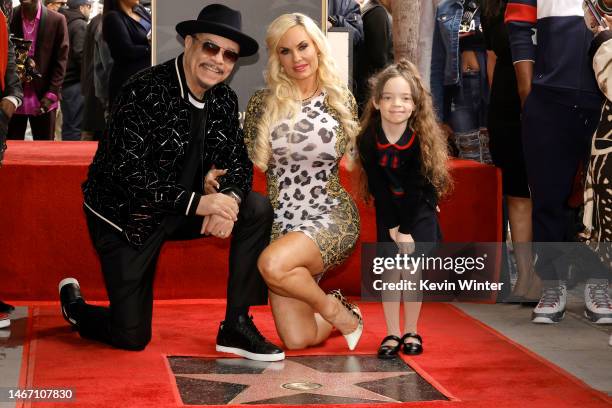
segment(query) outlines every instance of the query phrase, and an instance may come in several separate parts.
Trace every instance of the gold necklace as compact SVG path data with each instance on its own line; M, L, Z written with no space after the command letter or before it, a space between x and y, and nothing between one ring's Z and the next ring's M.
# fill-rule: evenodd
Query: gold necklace
M301 99L301 102L305 102L309 100L314 97L317 92L318 92L319 88L319 85L317 80L317 86L315 88L314 92L308 97L304 99Z

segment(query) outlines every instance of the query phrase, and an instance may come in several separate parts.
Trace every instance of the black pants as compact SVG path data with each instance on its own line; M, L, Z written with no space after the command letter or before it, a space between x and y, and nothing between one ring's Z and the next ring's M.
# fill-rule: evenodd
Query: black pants
M571 211L567 204L571 191L574 178L580 161L588 162L590 143L599 119L600 111L563 105L535 87L527 99L523 110L522 125L523 145L528 179L533 205L533 242L567 242ZM548 250L544 245L541 250L537 250L539 259L536 269L542 280L553 280L558 279L551 261L559 255L555 249Z
M9 123L8 134L8 140L24 140L28 120L29 120L33 138L33 140L54 140L55 131L56 115L57 111L55 109L44 114L35 116L31 115L25 115L17 114L13 115Z
M136 249L128 244L118 231L85 208L90 236L99 256L110 303L109 309L85 304L79 312L79 331L81 336L103 342L119 348L131 350L141 350L150 342L153 299L153 284L156 267L161 247L165 241L201 238L202 217L185 217L171 235L166 234L167 229L162 226L148 239L142 247ZM241 307L267 303L267 287L257 269L257 260L261 252L269 243L273 213L269 200L258 193L252 192L241 203L237 224L234 228L230 247L229 274L227 293L227 307Z

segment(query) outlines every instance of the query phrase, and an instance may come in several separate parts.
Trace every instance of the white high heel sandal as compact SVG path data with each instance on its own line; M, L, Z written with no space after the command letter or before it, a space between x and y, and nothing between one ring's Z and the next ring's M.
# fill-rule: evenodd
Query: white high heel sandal
M363 333L363 320L361 312L358 306L349 302L342 294L339 289L337 289L330 292L329 294L339 300L343 307L350 311L358 320L358 325L356 329L352 332L348 334L343 334L348 346L351 351L355 349Z

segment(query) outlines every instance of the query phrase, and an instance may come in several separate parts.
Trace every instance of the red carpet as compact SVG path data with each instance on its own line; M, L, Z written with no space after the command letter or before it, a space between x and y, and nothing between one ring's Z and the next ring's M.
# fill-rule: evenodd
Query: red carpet
M153 341L145 351L136 353L115 350L103 345L84 340L70 330L62 319L57 305L33 306L31 312L30 341L26 348L22 370L22 387L62 388L69 387L76 391L76 402L60 404L39 403L34 406L101 407L175 407L181 404L165 359L166 355L197 356L219 356L214 350L214 341L219 321L223 317L224 301L160 301L155 306ZM580 381L449 305L443 304L425 304L419 330L424 338L425 354L405 361L452 400L427 402L377 405L383 407L414 406L435 407L609 407L612 401L603 394L593 390ZM385 330L381 306L377 304L363 304L365 332L355 354L374 354ZM337 335L321 346L288 355L315 355L348 354L343 339ZM262 307L253 310L256 322L264 335L278 342L269 309Z

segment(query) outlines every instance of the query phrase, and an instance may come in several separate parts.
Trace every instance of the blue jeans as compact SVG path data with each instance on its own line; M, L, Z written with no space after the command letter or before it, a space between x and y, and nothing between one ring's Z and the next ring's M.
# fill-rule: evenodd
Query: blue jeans
M488 144L489 140L488 135L484 126L486 118L485 93L488 91L482 87L482 83L481 72L466 72L462 74L462 82L457 86L453 87L450 93L450 101L449 124L453 130L455 135L455 143L459 153L459 158L473 160L484 163L492 163L491 157Z
M63 116L62 133L62 140L75 141L81 140L81 125L83 113L84 102L84 98L81 92L81 86L80 82L68 86L62 89L62 94L61 107Z

